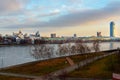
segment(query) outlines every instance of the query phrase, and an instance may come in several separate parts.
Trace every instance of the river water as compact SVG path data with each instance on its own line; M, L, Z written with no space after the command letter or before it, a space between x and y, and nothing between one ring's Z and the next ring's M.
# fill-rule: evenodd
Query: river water
M31 55L31 46L4 46L0 47L0 68L5 67L11 66L19 64L21 64L34 61L38 60L39 59L35 59L35 57ZM106 50L117 49L119 46L120 48L120 42L103 42L105 43L100 43L100 50L102 51ZM89 46L90 46L93 44L91 43L85 43ZM56 44L50 44L55 47L58 45ZM52 58L57 57L59 56L56 56L56 54L52 56ZM46 59L45 57L44 59Z

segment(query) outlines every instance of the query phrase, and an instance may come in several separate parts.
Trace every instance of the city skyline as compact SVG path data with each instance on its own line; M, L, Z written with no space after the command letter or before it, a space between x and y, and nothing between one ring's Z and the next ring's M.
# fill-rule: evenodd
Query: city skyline
M1 10L0 17L0 34L12 34L12 32L17 32L20 30L24 32L25 33L34 33L37 31L39 31L41 35L45 36L49 36L51 32L52 33L56 33L58 35L56 36L61 36L65 35L66 36L70 36L74 34L77 34L77 36L95 36L96 34L96 32L101 32L103 36L109 36L109 23L112 21L114 21L116 25L115 26L116 30L119 30L120 28L120 22L119 18L120 14L120 8L119 10L120 5L120 1L118 0L99 0L101 1L95 0L86 0L88 1L82 0L35 0L37 1L29 0L11 0L13 1L7 0L0 0L1 1L0 6L0 12ZM117 32L116 36L120 36L120 32Z

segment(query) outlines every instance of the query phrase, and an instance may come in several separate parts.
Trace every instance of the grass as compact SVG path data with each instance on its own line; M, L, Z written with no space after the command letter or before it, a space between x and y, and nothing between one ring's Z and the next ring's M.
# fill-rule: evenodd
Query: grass
M26 78L21 78L15 77L5 76L1 76L0 74L0 80L26 80Z
M110 58L106 65L110 66L108 69L108 70L112 70L115 74L116 73L120 74L120 53L116 54L115 58L112 57L112 61ZM110 64L110 63L111 63L112 64ZM109 65L108 65L108 64L109 64Z
M17 66L15 66L8 68L0 70L0 71L5 72L15 73L20 74L30 75L34 75L38 76L45 75L49 73L54 72L54 71L62 69L68 66L70 66L69 63L68 64L64 56L63 58L62 58L50 59L51 60L40 61L29 63L23 65ZM71 59L76 63L77 63L87 58L89 58L96 56L102 55L105 53L93 53L93 54L80 55L70 56ZM85 56L87 55L87 57Z
M80 68L74 71L69 73L68 75L69 77L73 77L88 78L106 78L104 79L109 78L113 77L112 76L112 72L113 70L109 68L111 67L107 64L113 64L109 61L111 61L111 57L115 62L115 60L117 56L116 55L112 55L110 56L109 56L100 60L98 60L82 68Z
M42 75L47 74L56 70L58 70L65 67L69 66L69 64L64 62L67 60L61 58L61 59L50 60L38 62L39 63L32 63L21 66L17 66L6 69L1 70L1 71L8 72L17 73L21 74L34 75ZM60 66L61 65L63 66Z
M70 58L76 63L78 63L83 60L97 56L103 55L105 53L101 52L98 52L100 53L90 53L86 55L84 54L79 55L81 56L71 56Z

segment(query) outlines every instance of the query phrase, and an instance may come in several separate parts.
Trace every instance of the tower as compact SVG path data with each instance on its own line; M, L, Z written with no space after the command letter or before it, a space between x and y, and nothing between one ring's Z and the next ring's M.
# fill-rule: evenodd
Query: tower
M115 32L114 27L115 29L115 24L112 20L112 22L110 22L110 37L115 37L115 33L114 35Z

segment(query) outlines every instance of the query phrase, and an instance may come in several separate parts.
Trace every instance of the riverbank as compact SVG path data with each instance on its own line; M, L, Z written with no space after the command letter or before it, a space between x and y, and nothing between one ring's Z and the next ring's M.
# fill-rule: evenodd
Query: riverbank
M96 79L94 78L99 79L112 79L112 75L114 71L115 73L117 70L117 73L120 73L120 69L117 68L120 66L120 63L116 60L118 59L118 55L116 54L112 55L111 55L107 57L100 60L98 60L84 67L78 69L69 73L70 74L67 74L68 77L77 78L91 78Z
M0 43L0 47L5 46L30 46L35 45L48 44L60 44L73 43L92 43L96 41L94 40L90 41L76 41L64 42L65 41L61 42L54 42L54 41L43 43L29 44L19 44L15 43L7 44ZM114 42L120 42L120 40L108 40L102 41L104 40L97 40L101 43Z
M16 77L6 76L1 76L0 74L0 80L27 80L27 78Z
M27 63L20 65L15 66L6 68L2 68L0 71L16 73L22 74L33 75L38 75L36 76L44 75L57 70L64 68L68 66L70 66L70 64L66 61L66 57L61 57L61 58L47 59L49 60L36 61L28 63ZM81 54L77 55L69 56L75 63L79 63L78 62L83 60L87 58L87 59L90 58L97 56L99 56L105 54L106 52L105 53L101 52L100 53L96 53L86 54Z
M11 67L2 69L0 70L1 72L10 73L22 74L29 75L33 75L37 76L46 75L50 73L64 68L70 66L70 64L66 61L65 57L61 57L63 58L59 58L47 60L34 62L29 63L21 65ZM78 63L78 62L86 59L87 57L87 59L92 58L96 56L100 56L101 55L106 54L110 51L105 51L103 52L94 53L86 54L82 54L71 56L69 57L75 62L73 63Z
M41 55L39 54L33 54L32 49L33 51L34 46L21 46L17 45L19 46L8 46L0 47L0 68L2 67L6 67L16 65L25 63L33 61L41 60L46 59L48 59L49 57L44 55L43 57L38 55ZM100 43L100 51L110 50L114 49L118 49L116 48L119 47L120 43L119 42L115 42L111 43L107 42L109 43ZM54 53L49 56L51 56L50 58L56 58L54 57L64 56L64 53L60 54L57 54L60 52L58 51L59 45L57 44L53 44L49 45L49 44L47 45L44 46L48 46L48 45L52 48L52 47L55 48L51 50L54 50ZM86 43L83 45L87 45L92 51L94 51L92 47L94 45L91 43ZM68 45L69 44L64 44L60 46ZM40 56L38 57L36 59L36 56ZM73 45L72 43L71 46ZM41 44L40 46L42 46ZM76 52L75 54L77 54Z

